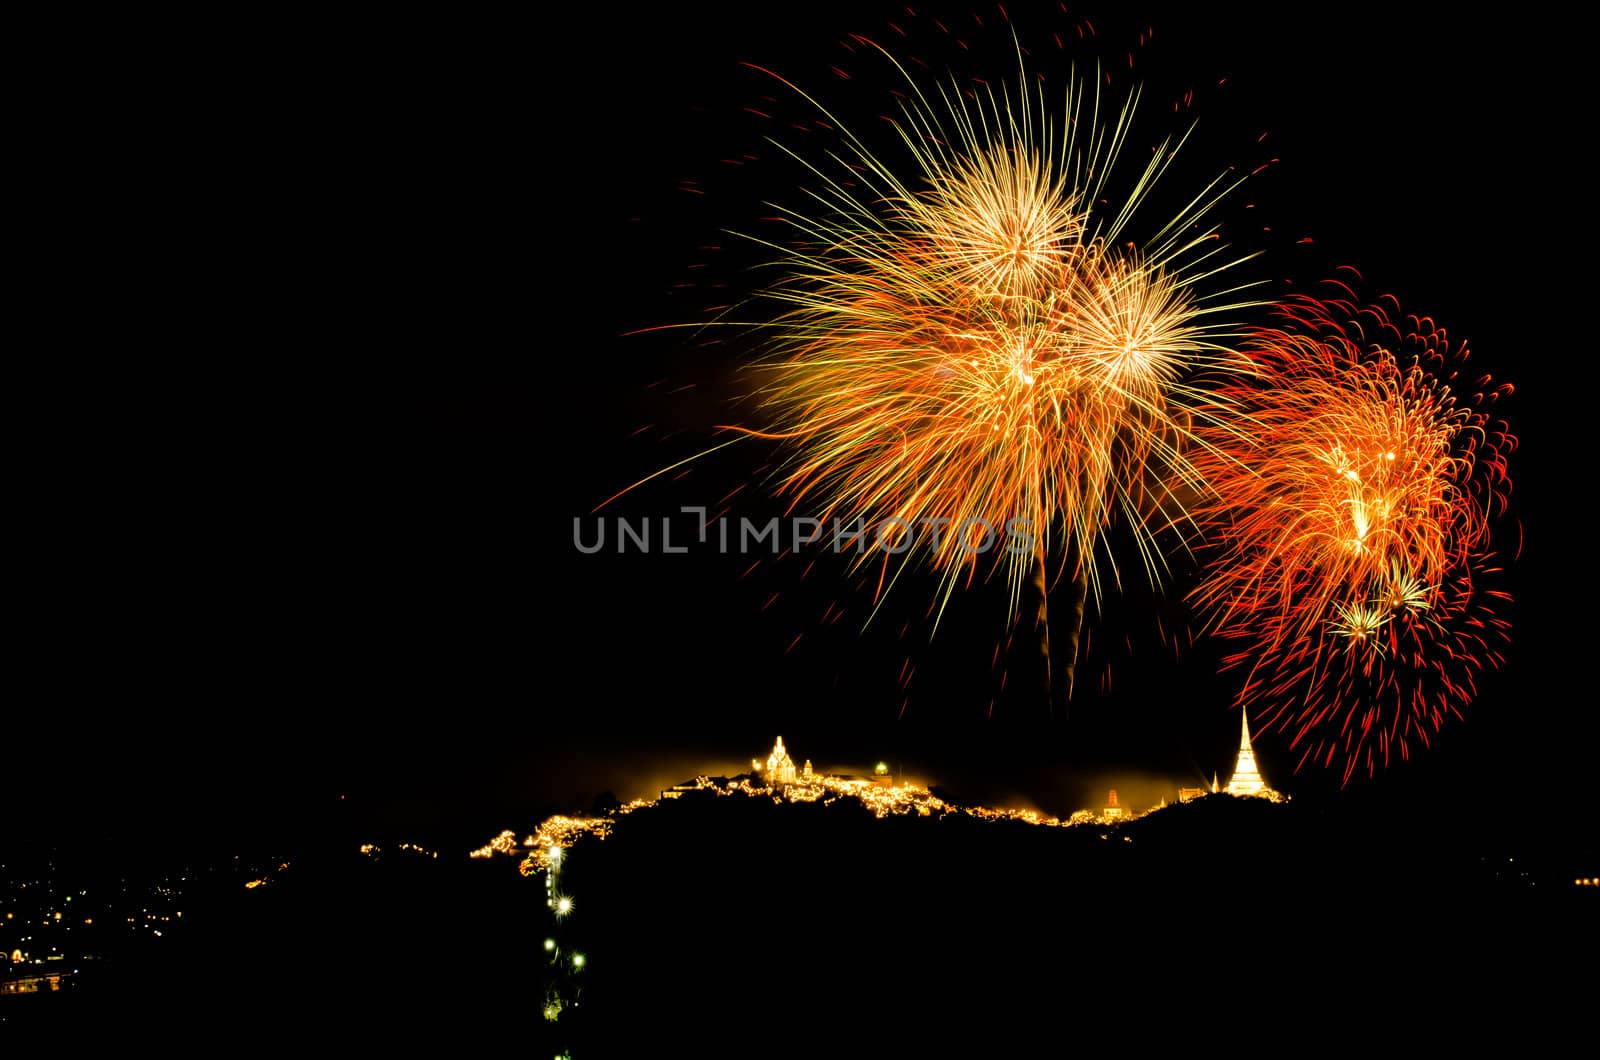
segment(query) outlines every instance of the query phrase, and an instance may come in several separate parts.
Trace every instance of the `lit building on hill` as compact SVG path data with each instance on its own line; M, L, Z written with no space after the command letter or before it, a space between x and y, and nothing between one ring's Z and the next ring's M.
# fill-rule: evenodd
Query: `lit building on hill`
M1263 797L1279 800L1283 797L1265 783L1259 771L1250 738L1247 715L1241 714L1241 740L1234 772L1224 790L1230 795Z
M765 775L769 784L792 784L796 782L797 773L796 766L786 750L781 735L777 737L775 747L767 759Z

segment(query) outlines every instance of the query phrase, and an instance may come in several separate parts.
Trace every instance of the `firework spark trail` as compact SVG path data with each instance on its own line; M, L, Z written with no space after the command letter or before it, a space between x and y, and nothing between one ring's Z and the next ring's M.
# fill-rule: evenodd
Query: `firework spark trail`
M1225 662L1248 670L1238 704L1289 736L1301 759L1326 768L1341 762L1345 783L1359 767L1370 773L1409 752L1474 698L1478 674L1501 663L1508 625L1493 612L1507 597L1491 587L1498 571L1490 547L1491 523L1504 512L1510 486L1505 462L1516 441L1486 409L1511 389L1483 377L1465 394L1465 352L1425 318L1403 318L1397 306L1361 307L1352 296L1331 301L1300 298L1283 307L1284 325L1256 333L1246 347L1260 375L1231 394L1243 418L1235 429L1201 428L1209 443L1196 449L1196 465L1216 490L1205 520L1215 528L1218 555L1194 597L1215 631L1244 645Z
M893 526L859 562L899 563L886 585L914 558L926 561L943 579L934 625L955 588L979 575L979 556L988 556L1006 573L1015 607L1023 587L1046 554L1073 577L1081 569L1096 593L1123 577L1102 538L1117 519L1131 527L1141 563L1154 580L1166 569L1155 535L1181 518L1153 501L1176 493L1146 488L1151 476L1199 488L1202 478L1189 456L1196 417L1215 414L1220 402L1199 381L1245 367L1226 345L1237 289L1201 296L1198 286L1234 264L1205 218L1237 181L1218 176L1139 246L1126 240L1140 204L1169 168L1183 139L1160 143L1143 166L1120 164L1139 93L1108 109L1095 82L1071 81L1057 111L1018 58L1019 77L1010 88L920 82L878 47L906 80L899 111L890 119L910 164L902 176L803 91L844 139L841 151L814 162L789 151L815 178L810 212L782 211L793 238L787 245L769 243L786 278L764 293L783 310L772 326L774 354L758 367L765 435L787 439L793 448L776 484L794 505L849 525ZM986 532L1024 528L1027 548L994 548ZM904 526L939 528L903 541Z

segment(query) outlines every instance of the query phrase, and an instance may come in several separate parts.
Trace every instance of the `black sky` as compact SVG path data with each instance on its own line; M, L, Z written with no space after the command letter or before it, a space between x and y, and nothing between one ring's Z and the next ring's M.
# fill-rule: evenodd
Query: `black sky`
M738 556L578 556L571 521L635 478L701 448L721 418L740 347L625 331L687 320L750 278L718 229L758 227L764 199L795 201L791 171L769 157L729 168L770 127L743 108L804 113L743 61L777 69L805 87L869 100L872 81L838 82L829 67L871 68L836 47L849 31L890 38L900 6L825 4L731 16L720 10L585 11L536 22L312 26L234 96L179 79L159 120L124 130L128 149L82 236L104 253L69 260L59 292L63 325L44 353L48 424L19 462L42 499L18 516L38 533L37 558L17 558L26 593L19 692L8 712L8 781L40 831L182 829L215 821L292 819L342 792L438 815L438 804L533 805L573 788L573 754L660 745L756 750L774 731L843 761L901 755L970 779L1001 774L1034 798L1067 797L1058 766L1119 767L1177 777L1227 768L1233 716L1204 644L1174 662L1152 641L1111 662L1114 694L1082 696L1069 718L985 720L989 655L1004 619L983 594L919 660L905 719L895 681L907 649L896 631L815 630L828 601L862 599L791 560L747 575ZM1560 27L1531 21L1480 22L1344 7L1336 15L1160 14L1147 47L1128 18L1096 19L1099 51L1146 81L1149 140L1172 127L1164 102L1194 87L1200 130L1186 163L1194 177L1277 158L1231 206L1229 239L1268 250L1257 275L1309 284L1344 264L1469 341L1483 370L1515 382L1514 507L1522 529L1511 662L1427 758L1363 788L1363 795L1477 815L1532 804L1594 807L1588 649L1593 555L1581 510L1589 378L1577 250L1591 243L1577 150L1579 80ZM660 516L755 478L754 458L737 449L676 482L654 483L613 511ZM1015 11L1026 42L1076 23L1043 6ZM1288 762L1266 736L1268 771Z

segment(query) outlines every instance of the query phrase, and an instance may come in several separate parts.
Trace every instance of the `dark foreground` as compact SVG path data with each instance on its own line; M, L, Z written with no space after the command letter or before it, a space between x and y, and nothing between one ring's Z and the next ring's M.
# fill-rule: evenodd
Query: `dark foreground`
M1278 1042L1513 1035L1539 1053L1577 1023L1591 981L1600 890L1571 887L1570 866L1491 852L1471 836L1248 800L1209 797L1115 828L1050 829L961 818L875 818L855 805L776 805L764 799L689 797L623 818L607 841L584 840L568 852L558 886L575 904L560 921L546 908L544 878L520 878L510 860L329 849L297 860L256 889L228 876L197 892L162 942L115 948L43 993L0 997L0 1021L48 1026L69 1036L136 1027L178 1047L251 1037L254 1027L282 1042L357 1031L371 1040L440 1031L461 1041L511 1040L586 1056L665 1056L762 1051L762 1041L838 1055L952 1055L956 1036L977 1031L992 1047L970 1055L1033 1055L992 1044L1001 1040L1058 1041L1093 1028L1095 1040L1222 1044L1246 1031ZM553 996L565 1006L552 1023L542 1010Z

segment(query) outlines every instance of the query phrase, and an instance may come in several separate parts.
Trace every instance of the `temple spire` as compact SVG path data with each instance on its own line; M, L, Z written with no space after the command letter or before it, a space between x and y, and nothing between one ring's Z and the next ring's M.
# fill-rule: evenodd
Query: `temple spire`
M1272 790L1264 781L1258 769L1250 737L1248 725L1248 715L1241 711L1241 740L1234 772L1226 788L1227 793L1234 795L1273 795Z

